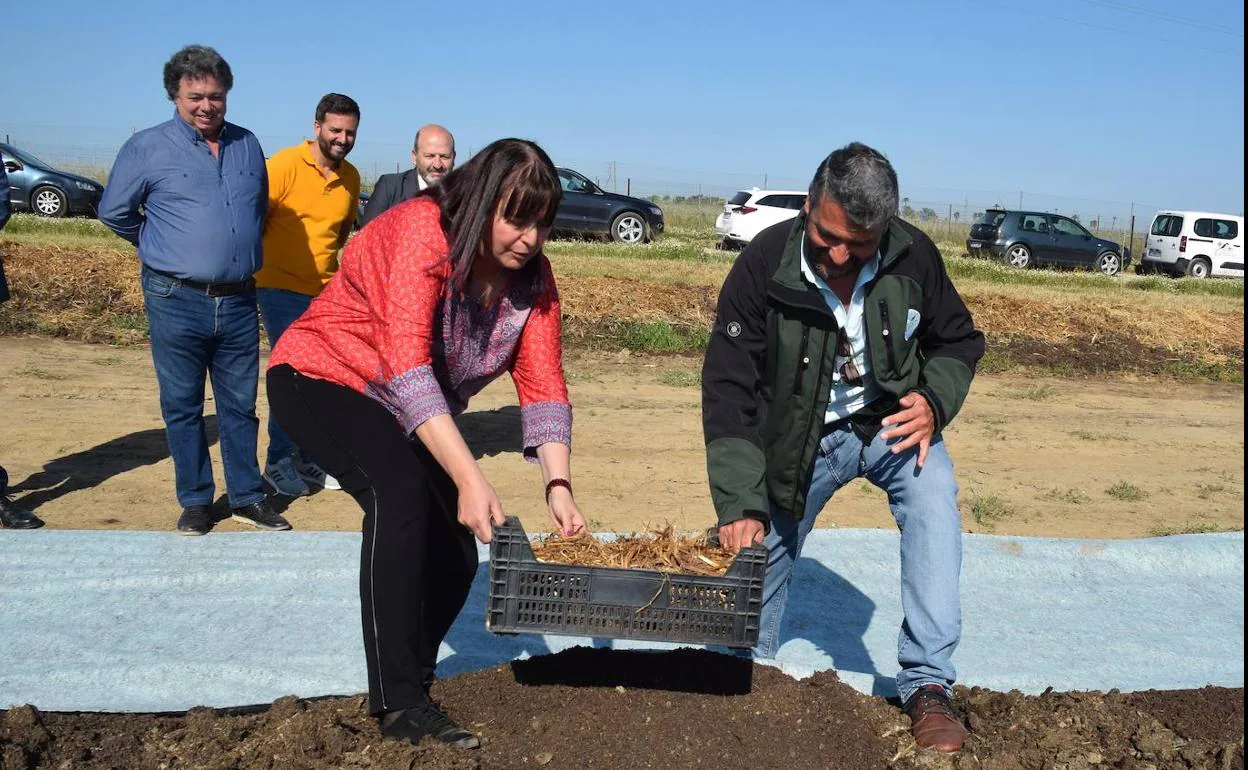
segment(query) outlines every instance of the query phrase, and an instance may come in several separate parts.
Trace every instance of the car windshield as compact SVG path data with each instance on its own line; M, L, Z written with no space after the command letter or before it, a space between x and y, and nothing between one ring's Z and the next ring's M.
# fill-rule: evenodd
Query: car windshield
M1006 212L999 210L987 210L980 218L977 223L995 227L999 226L1006 216Z
M728 201L729 205L739 206L745 204L749 199L752 193L748 191L739 191Z
M23 164L50 171L54 170L51 165L41 160L27 152L19 150L9 145L8 152Z

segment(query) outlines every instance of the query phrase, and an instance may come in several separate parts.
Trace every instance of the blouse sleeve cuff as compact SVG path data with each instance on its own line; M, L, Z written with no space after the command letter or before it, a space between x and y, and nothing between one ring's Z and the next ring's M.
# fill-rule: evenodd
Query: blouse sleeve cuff
M384 405L399 421L405 433L409 434L432 417L450 412L444 395L431 367L427 365L421 365L394 377L385 382L370 382L367 387L367 394Z
M521 416L525 459L531 462L537 462L536 448L547 443L561 443L571 447L572 412L569 403L552 401L530 403L521 407Z

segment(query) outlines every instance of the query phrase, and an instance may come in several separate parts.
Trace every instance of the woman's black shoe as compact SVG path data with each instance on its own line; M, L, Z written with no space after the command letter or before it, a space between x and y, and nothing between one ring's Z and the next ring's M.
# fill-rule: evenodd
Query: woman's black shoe
M6 494L0 494L0 523L4 528L17 529L34 529L44 526L44 522L33 513L17 506Z
M460 749L474 749L480 746L479 738L458 725L433 702L425 705L414 707L389 714L382 718L381 731L386 736L405 740L417 745L424 736L431 736L441 742Z

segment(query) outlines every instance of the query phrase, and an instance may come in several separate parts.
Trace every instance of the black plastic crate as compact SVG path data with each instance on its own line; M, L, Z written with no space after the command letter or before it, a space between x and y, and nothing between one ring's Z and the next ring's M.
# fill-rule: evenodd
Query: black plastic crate
M489 593L485 627L495 633L534 633L691 643L747 648L757 644L763 583L766 564L766 550L757 546L740 550L725 575L718 577L644 570L581 566L537 561L519 519L508 516L504 525L494 529L490 550Z

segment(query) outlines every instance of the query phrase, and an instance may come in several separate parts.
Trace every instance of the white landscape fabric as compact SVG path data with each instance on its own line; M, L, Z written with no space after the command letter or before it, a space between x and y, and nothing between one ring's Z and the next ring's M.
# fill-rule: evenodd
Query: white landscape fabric
M364 692L366 684L357 595L358 533L222 533L192 539L164 532L34 531L0 534L0 708L27 703L49 711L179 711L198 705L219 707L268 703L288 693L303 697ZM1132 540L1063 540L966 534L963 571L964 637L954 659L961 683L1005 691L1174 689L1244 684L1244 537L1240 532ZM809 537L788 605L783 646L774 664L798 678L833 667L847 684L867 693L892 695L900 614L895 531L819 529ZM482 563L466 609L443 645L439 674L445 676L580 645L665 649L673 645L534 635L495 637L484 629L486 550L479 548Z

